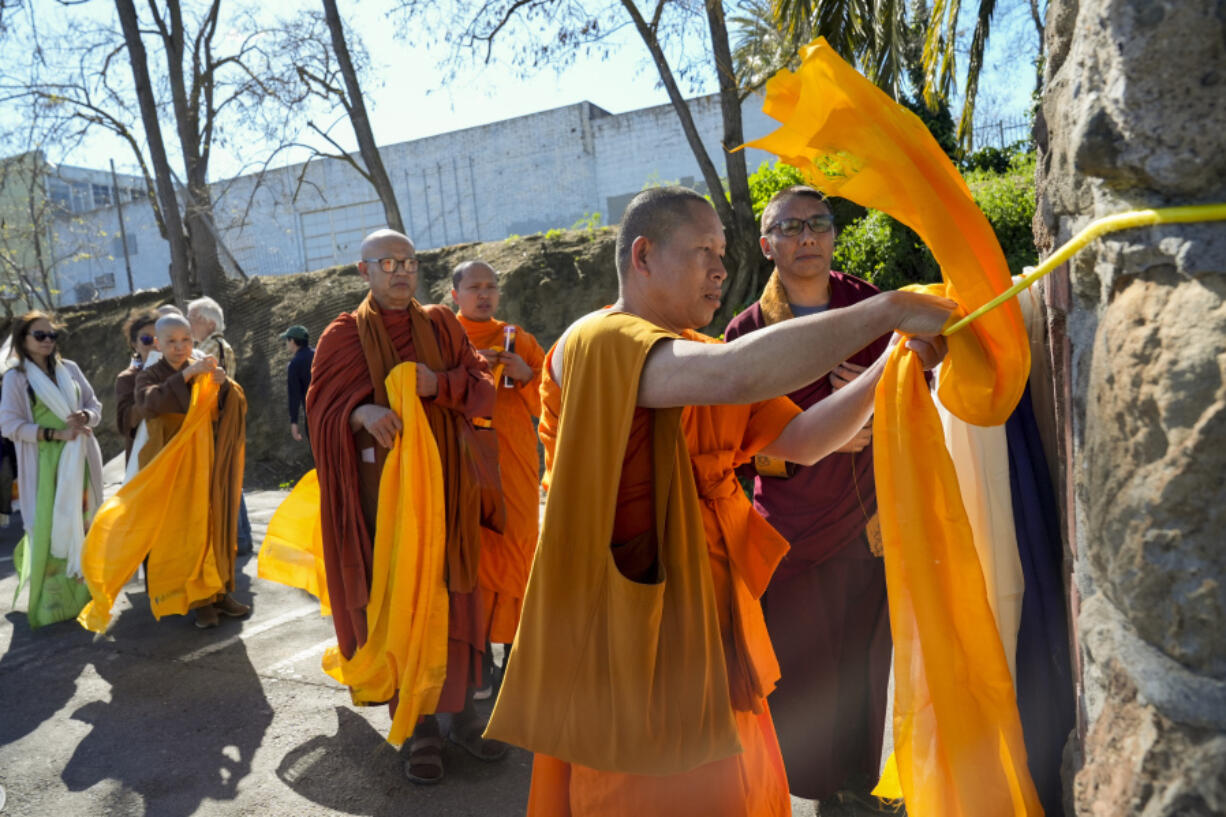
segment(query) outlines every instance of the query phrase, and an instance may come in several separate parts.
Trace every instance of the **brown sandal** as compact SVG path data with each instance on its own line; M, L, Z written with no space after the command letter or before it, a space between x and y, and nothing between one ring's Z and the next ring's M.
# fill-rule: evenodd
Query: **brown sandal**
M497 762L507 755L509 746L501 741L484 739L481 735L483 730L479 725L477 728L457 729L453 726L448 736L449 740L462 748L475 758L487 762Z
M404 765L405 776L412 782L425 785L438 783L443 779L444 771L442 757L443 739L437 736L415 737L410 739L408 757Z

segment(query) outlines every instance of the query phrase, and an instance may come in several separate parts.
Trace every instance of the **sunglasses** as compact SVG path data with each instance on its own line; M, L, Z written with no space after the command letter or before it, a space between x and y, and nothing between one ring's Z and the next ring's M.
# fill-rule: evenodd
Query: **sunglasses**
M776 230L783 236L792 237L799 235L806 226L816 235L830 232L834 225L834 218L832 214L817 214L806 219L794 218L781 219L768 228L768 232Z
M41 342L49 340L54 342L58 337L60 333L53 331L34 330L29 334L37 341Z
M146 346L154 344L154 337L150 335L146 334L141 334L138 338L139 343Z
M396 271L397 267L402 267L406 273L412 273L418 270L419 263L416 257L401 259L386 257L377 259L362 259L364 263L377 265L385 274L391 274Z

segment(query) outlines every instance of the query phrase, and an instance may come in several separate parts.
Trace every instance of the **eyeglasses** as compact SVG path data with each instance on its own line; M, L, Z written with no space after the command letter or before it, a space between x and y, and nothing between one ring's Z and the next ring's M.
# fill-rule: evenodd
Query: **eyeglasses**
M48 332L41 330L36 330L29 333L35 340L40 342L48 340L55 341L58 337L60 333L53 331Z
M388 257L376 259L362 259L363 262L369 264L377 264L382 271L387 274L391 274L395 272L398 266L402 267L406 273L412 273L417 271L419 264L418 259L414 257L399 259Z
M767 233L777 229L782 236L793 237L801 234L803 227L807 226L815 235L823 234L832 231L834 224L834 215L826 213L814 215L806 219L794 218L781 219L767 229Z
M138 338L139 343L146 346L154 344L154 337L146 334L141 334Z

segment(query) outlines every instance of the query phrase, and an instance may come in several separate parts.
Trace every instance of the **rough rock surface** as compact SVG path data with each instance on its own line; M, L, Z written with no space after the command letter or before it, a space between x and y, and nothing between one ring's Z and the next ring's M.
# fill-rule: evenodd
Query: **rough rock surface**
M313 465L306 444L294 442L289 433L285 371L289 356L278 336L287 326L298 323L307 326L313 341L339 313L354 309L367 291L353 264L310 273L254 278L242 284L231 282L232 288L220 301L226 314L226 335L239 357L237 377L249 400L246 487L272 487L296 479ZM617 285L613 254L614 230L600 229L516 238L499 242L460 245L420 253L419 296L423 302L441 302L449 291L451 269L460 261L479 258L499 269L503 298L498 317L523 325L548 347L573 320L616 299ZM58 315L69 328L61 346L65 356L79 363L104 404L104 415L98 438L108 459L123 449L114 425L113 379L128 363L129 355L120 329L131 309L169 302L169 288L96 303Z
M1226 496L1226 225L1219 223L1140 228L1104 237L1079 254L1047 285L1050 314L1059 424L1072 430L1064 449L1067 523L1072 548L1081 675L1081 749L1073 792L1078 815L1226 815ZM1039 203L1036 233L1050 251L1100 216L1142 208L1226 201L1226 0L1052 0L1048 11L1045 86L1040 120Z

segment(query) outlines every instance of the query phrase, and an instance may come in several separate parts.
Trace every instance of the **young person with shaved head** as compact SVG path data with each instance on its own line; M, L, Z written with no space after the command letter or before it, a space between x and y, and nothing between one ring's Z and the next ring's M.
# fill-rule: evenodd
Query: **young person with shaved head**
M446 673L434 711L455 713L449 737L481 760L502 758L506 747L480 737L482 727L472 706L472 691L481 681L486 635L477 573L480 548L481 490L468 437L473 419L492 416L496 392L486 361L476 352L453 313L447 307L417 303L418 262L413 242L401 233L382 229L364 238L357 269L370 291L355 311L341 314L325 329L316 346L306 407L311 443L319 475L324 562L340 656L349 660L367 641L375 542L382 468L404 425L400 416L391 409L385 379L400 363L414 364L416 389L438 449L444 494L447 610ZM410 739L406 773L414 782L431 783L442 779L442 739L436 718L431 713L423 717ZM398 698L390 700L394 713Z
M699 334L720 306L725 238L716 210L695 191L667 186L645 191L632 200L622 220L616 249L620 291L618 302L575 322L546 358L542 420L549 493L517 638L487 735L536 751L528 814L553 817L625 814L640 817L762 817L791 814L786 775L766 700L779 676L758 600L787 547L740 491L733 469L760 453L804 463L816 462L857 434L871 413L874 387L884 364L876 363L835 397L803 412L783 395L826 373L879 336L897 330L922 337L937 334L954 306L949 300L896 292L849 309L797 319L725 345ZM906 341L929 366L942 357L935 345L919 337Z
M501 300L496 270L484 262L473 260L457 264L452 275L452 297L458 308L458 318L470 341L495 372L498 391L493 420L498 442L498 462L506 510L506 526L501 534L483 527L480 578L491 643L510 644L514 638L539 527L540 488L538 441L533 419L540 416L539 384L545 352L535 338L521 327L494 318Z

